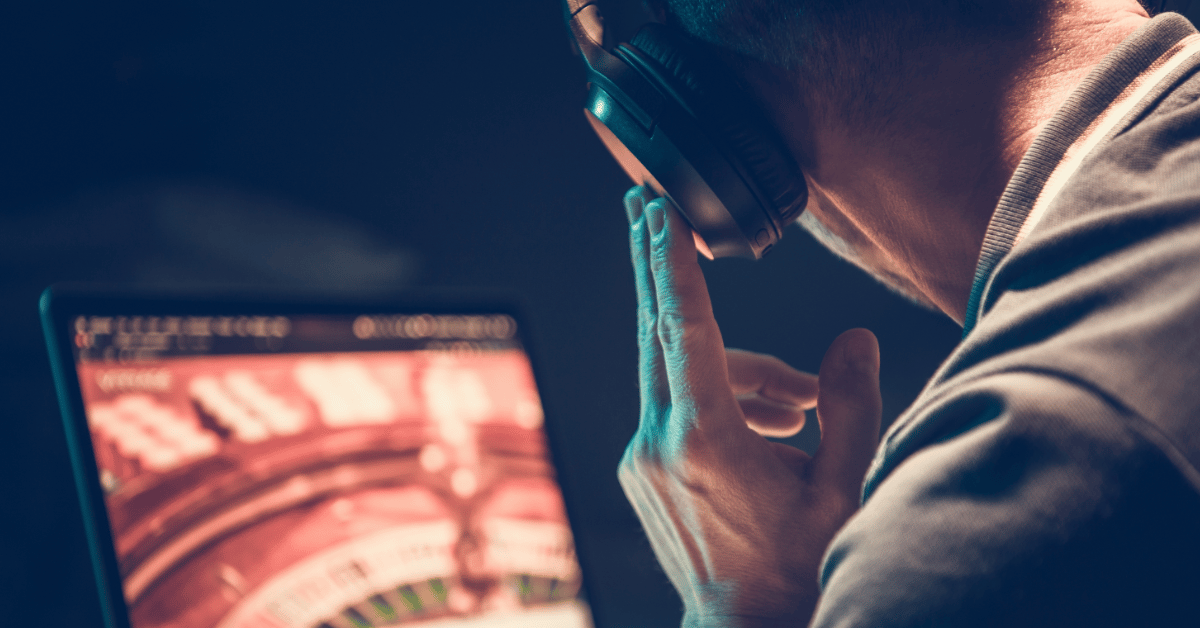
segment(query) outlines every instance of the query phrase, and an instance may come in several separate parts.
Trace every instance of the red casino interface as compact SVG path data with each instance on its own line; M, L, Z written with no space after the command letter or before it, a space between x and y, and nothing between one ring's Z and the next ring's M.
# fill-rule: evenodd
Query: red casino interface
M586 627L591 625L561 494L548 453L538 392L513 319L506 315L409 314L344 316L81 316L73 322L79 380L133 627L358 628L401 625L437 627Z

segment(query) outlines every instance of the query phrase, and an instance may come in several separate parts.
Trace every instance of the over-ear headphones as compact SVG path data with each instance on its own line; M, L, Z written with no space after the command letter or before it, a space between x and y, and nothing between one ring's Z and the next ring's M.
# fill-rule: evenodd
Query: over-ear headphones
M780 239L784 227L798 217L807 203L807 187L801 171L767 118L719 57L708 52L703 45L668 25L646 23L630 42L607 47L601 10L592 0L566 0L568 25L585 61L589 88L584 112L595 131L632 180L669 199L682 213L697 234L697 246L706 256L760 258Z

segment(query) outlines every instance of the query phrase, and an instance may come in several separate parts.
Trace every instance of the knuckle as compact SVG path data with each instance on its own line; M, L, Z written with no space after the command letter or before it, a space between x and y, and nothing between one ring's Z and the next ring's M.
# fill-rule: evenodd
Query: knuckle
M659 457L647 446L643 439L640 435L634 437L627 446L618 465L618 479L623 486L635 484L645 477L649 470L660 466Z
M624 466L635 469L649 464L660 465L663 457L662 447L656 442L656 437L648 434L646 430L640 428L638 433L633 437L626 447L621 463Z
M670 276L673 266L671 257L672 235L669 229L665 229L658 234L652 237L650 243L649 259L651 269L656 277L661 277L666 278Z
M688 320L679 315L664 315L660 313L657 326L659 339L668 369L678 373L691 372L699 379L714 381L709 377L715 377L718 363L710 360L703 359L697 350L720 341L713 338L709 327L695 321ZM723 361L719 363L722 369L725 365ZM705 376L699 377L700 372Z
M617 468L618 481L626 491L645 489L660 491L667 485L702 490L718 475L717 468L729 470L728 465L722 463L718 451L719 447L699 431L690 430L679 438L677 443L660 443L638 435L629 443Z
M636 219L629 224L629 231L630 249L632 261L635 267L646 268L647 260L647 251L648 247L647 238L648 235L644 219Z
M618 466L617 473L617 478L620 485L627 490L637 487L645 483L646 473L635 464L631 462L623 462Z
M658 334L659 318L654 311L647 307L643 307L638 309L638 338L639 344L644 345L649 341L654 340Z
M667 434L652 431L643 428L638 431L626 447L618 467L621 473L644 475L648 473L667 471L676 467L688 457L686 434L680 444Z
M697 329L679 310L675 303L669 303L670 307L663 307L658 314L656 324L656 330L665 350L680 349L687 345L689 340L697 335Z
M699 460L705 460L709 458L708 454L712 449L713 444L711 440L710 435L702 430L689 430L683 437L683 449L688 452L686 459L693 462Z

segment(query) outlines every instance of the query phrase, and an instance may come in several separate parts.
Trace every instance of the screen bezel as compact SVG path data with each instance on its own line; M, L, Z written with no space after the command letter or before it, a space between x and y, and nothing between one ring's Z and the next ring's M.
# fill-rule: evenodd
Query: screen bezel
M543 426L550 457L563 498L583 579L581 594L588 604L594 626L602 626L588 592L590 570L586 563L585 541L572 510L572 491L564 476L563 456L555 435L556 407L542 384L534 338L528 318L511 296L493 291L412 291L385 297L359 297L340 294L250 292L215 290L202 292L128 289L102 286L55 285L46 289L38 302L78 497L105 628L132 628L108 513L96 461L72 344L71 323L77 316L144 316L227 315L268 316L384 314L505 314L517 321L517 338L529 360L545 416Z

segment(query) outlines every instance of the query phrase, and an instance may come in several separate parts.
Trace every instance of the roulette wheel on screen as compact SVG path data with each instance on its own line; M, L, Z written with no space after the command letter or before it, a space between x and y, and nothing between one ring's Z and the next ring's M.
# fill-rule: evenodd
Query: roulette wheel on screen
M232 628L357 628L415 624L466 626L490 614L510 615L577 604L580 576L559 492L547 455L535 392L488 373L500 370L487 359L430 354L324 358L273 356L255 362L208 357L157 366L168 371L154 390L115 390L88 407L127 600L134 627L174 626Z

